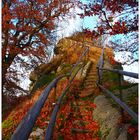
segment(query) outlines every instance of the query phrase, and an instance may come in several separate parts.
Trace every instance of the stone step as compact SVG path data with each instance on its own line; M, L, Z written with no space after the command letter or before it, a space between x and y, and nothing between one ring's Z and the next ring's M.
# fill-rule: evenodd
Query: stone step
M87 75L86 79L87 78L91 78L89 77L96 78L97 76L97 74L92 74L94 75Z
M87 97L93 95L94 91L93 91L86 93L87 94L83 93L78 96L82 98Z
M91 83L95 84L97 80L93 79L89 79L84 82L84 83L93 82Z
M90 84L86 85L84 85L85 89L85 91L89 92L90 91L94 90L96 87L96 85Z
M97 88L92 86L89 87L85 86L84 91L80 93L89 93L94 91L94 88Z
M85 81L89 80L96 81L97 77L98 76L89 76L87 77L86 77Z
M93 79L87 79L86 81L85 79L84 85L86 83L90 83L95 84L97 80Z
M83 129L76 128L72 128L71 131L73 133L91 133L91 130Z
M97 73L93 74L87 74L87 77L93 76L91 77L95 76L93 77L97 76Z
M86 81L86 82L83 84L88 86L89 85L95 85L95 81Z
M94 70L87 72L89 73L97 73L97 70L92 71Z
M82 107L87 108L91 108L91 106L87 105L83 104L85 105L73 105L73 107L78 107L76 108Z
M95 73L93 72L97 72L97 69L93 69L89 71L89 73L91 72Z
M84 125L89 124L89 122L81 120L76 120L72 123L77 124L81 124L79 125L83 124Z
M86 80L84 83L84 85L90 84L94 85L96 81L92 80Z
M98 81L96 79L98 78L96 77L88 77L84 80L87 81Z
M94 92L94 88L93 87L92 88L85 88L84 92L83 93L93 93ZM82 93L82 92L81 92Z
M95 87L94 83L93 85L87 85L86 84L85 89L94 89Z
M82 112L84 113L80 112L81 113L77 112L68 112L71 114L75 115L79 117L84 117L88 115L88 112Z
M88 123L89 125L89 123L82 120L76 120L73 122L74 126L83 127L85 127Z
M98 74L96 73L91 73L86 75L88 76L86 77L94 76L94 77Z
M87 81L96 81L96 79L92 77L88 77L85 79L85 83Z

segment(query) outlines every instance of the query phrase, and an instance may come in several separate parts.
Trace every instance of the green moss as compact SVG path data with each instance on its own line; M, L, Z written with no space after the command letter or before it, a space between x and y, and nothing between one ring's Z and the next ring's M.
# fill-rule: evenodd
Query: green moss
M62 69L61 73L65 74L69 72L71 70L72 66L71 64L67 63L61 65Z
M137 83L133 84L129 83L131 84L119 86L115 85L117 86L115 87L110 88L111 91L116 90L123 90L134 87L134 86L138 86L138 84Z
M64 136L60 135L58 136L58 140L64 140Z
M39 88L44 86L45 85L50 83L56 76L56 74L54 73L49 73L51 74L43 75L38 79L38 80L33 88L32 92L33 92Z
M110 72L108 71L104 71L103 74L103 84L105 82L109 82L107 83L111 82L118 83L119 79L117 78L119 78L117 73Z
M13 124L13 119L11 118L9 118L3 122L2 123L2 128L5 129L11 127Z

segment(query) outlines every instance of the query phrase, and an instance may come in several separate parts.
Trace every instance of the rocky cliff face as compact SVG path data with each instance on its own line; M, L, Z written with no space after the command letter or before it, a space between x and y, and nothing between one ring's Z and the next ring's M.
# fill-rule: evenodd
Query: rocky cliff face
M82 53L84 47L89 47L88 59L92 60L92 62L94 62L99 61L96 59L100 56L102 49L99 45L97 48L97 44L95 40L94 41L90 38L84 35L84 33L78 33L74 35L73 36L64 38L59 41L54 50L54 58L49 62L51 63L43 64L42 64L35 68L30 74L30 79L32 82L30 85L30 89L31 91L41 76L55 72L57 76L58 75L63 73L67 73L72 67L76 62ZM108 48L106 48L106 52L109 52L112 56L113 52L112 49Z
M72 67L74 63L75 64L83 50L83 44L82 40L81 40L83 36L78 34L80 40L75 40L78 39L76 36L74 38L74 36L66 38L61 39L56 46L54 50L54 57L50 62L46 64L42 64L37 67L30 73L30 77L29 77L32 82L30 85L30 90L32 91L33 88L37 83L42 76L43 78L43 75L48 75L53 72L57 75L56 76L63 73L67 73ZM90 42L91 44L91 41Z
M21 104L13 111L11 113L8 117L3 123L3 139L9 139L13 131L32 105L36 102L45 87L57 76L61 74L65 74L69 72L78 59L82 53L85 47L89 47L89 51L87 56L83 59L84 63L84 67L79 72L76 77L78 82L84 84L81 86L74 86L71 88L75 89L70 95L70 100L65 100L65 104L61 107L64 114L64 107L67 111L72 105L77 105L77 111L80 105L80 111L87 114L83 114L83 118L88 116L91 120L85 119L85 125L89 124L92 129L94 129L94 125L90 125L91 124L96 120L100 128L96 133L92 133L92 135L98 137L102 140L127 140L127 128L131 124L127 123L119 125L118 122L121 116L119 108L114 103L111 99L107 98L100 90L96 84L98 77L97 69L96 67L100 56L103 49L95 43L92 39L87 37L79 33L74 36L62 39L59 41L54 51L55 55L51 62L47 64L42 64L36 68L31 72L30 77L32 81L32 89L34 93L31 98L32 99L27 100ZM52 90L48 102L46 102L43 108L39 118L35 126L34 130L31 134L30 138L31 140L41 138L43 137L45 131L50 118L51 112L54 106L51 101L54 103L54 94L56 99L58 99L62 92L68 81L67 79L63 79L57 86L57 93L55 93L55 90ZM121 88L117 85L118 83L118 75L106 72L103 75L103 85L112 91L116 91L118 97L119 95L118 88ZM109 48L105 48L105 63L104 67L109 68L116 68L121 65L114 61L113 56L113 50ZM75 133L84 132L89 132L84 130L79 128L80 129L73 129ZM75 100L73 99L71 100L71 95L75 93ZM132 93L133 97L129 99L134 100L136 93ZM81 136L79 139L83 138L83 134L77 134ZM77 123L77 119L71 122ZM93 137L91 137L91 140L96 139ZM87 108L87 103L91 102L90 103ZM95 109L93 109L93 103L95 103L94 106ZM69 121L70 118L65 120L65 121ZM61 132L59 130L57 134ZM79 117L79 114L76 116ZM64 123L64 120L61 122ZM68 131L71 133L71 130ZM80 91L77 90L80 89ZM72 104L66 104L71 103Z

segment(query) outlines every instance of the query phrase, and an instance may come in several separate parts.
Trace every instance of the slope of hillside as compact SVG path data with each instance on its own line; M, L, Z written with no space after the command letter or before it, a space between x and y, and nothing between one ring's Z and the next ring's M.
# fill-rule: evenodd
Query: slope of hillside
M52 61L48 64L43 64L39 66L31 73L30 78L32 81L32 94L31 98L18 105L8 116L6 120L3 121L2 126L2 130L3 140L8 140L15 129L24 116L31 107L37 100L46 86L56 77L61 74L65 74L69 72L80 56L85 47L89 47L89 51L87 56L83 59L84 65L83 69L79 71L79 72L71 86L67 95L64 99L58 114L53 139L56 140L85 140L83 139L100 140L98 139L104 140L108 138L111 140L116 136L116 140L127 139L127 129L133 127L137 128L137 125L131 123L132 119L126 114L125 115L128 119L120 121L122 115L115 115L115 122L114 126L108 125L110 123L108 119L112 117L114 110L120 114L120 110L112 100L105 97L98 87L97 88L96 82L98 79L97 69L96 67L103 48L99 47L89 38L79 33L74 36L62 39L58 43L55 49L55 55ZM68 82L68 78L63 78L57 85L56 92L54 88L50 94L46 102L43 107L30 136L30 140L39 139L44 139L44 134L50 119L51 114L56 101L66 86ZM130 87L131 88L138 85L133 85L123 81L123 86L121 87L117 86L118 82L118 76L119 75L107 72L104 72L103 77L104 86L112 91L115 91L117 96L119 96L118 90L121 88L125 90ZM105 48L105 62L104 67L111 68L121 68L121 64L114 61L113 56L113 50L109 48ZM137 105L129 101L131 97L135 102L137 99L137 91L132 90L136 93L134 94L128 94L131 96L127 96L128 91L125 91L124 99L135 110L137 110ZM131 136L133 139L136 134L137 130L136 128L134 133L129 133L130 138ZM125 126L122 134L120 131L121 125ZM107 109L110 112L107 119L106 114ZM75 68L78 69L79 65ZM115 135L111 135L112 132ZM74 70L73 74L76 72ZM118 129L118 124L120 125ZM125 125L127 123L129 125ZM112 128L115 127L116 129ZM108 106L108 108L105 107Z

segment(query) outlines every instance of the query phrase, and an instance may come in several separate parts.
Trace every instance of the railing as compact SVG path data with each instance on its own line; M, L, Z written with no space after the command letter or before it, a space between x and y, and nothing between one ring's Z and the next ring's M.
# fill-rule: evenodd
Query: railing
M101 68L103 68L104 63L103 59L104 61L104 49L103 47L102 52L100 58L98 62L97 69L98 67L98 77L99 75L98 83L100 83L101 85L102 79L102 72Z
M47 129L45 137L45 140L51 140L52 138L53 131L56 119L57 114L59 110L60 106L61 103L63 98L66 94L71 85L71 84L78 72L82 67L79 67L79 68L76 72L75 74L69 82L65 89L61 95L58 99L57 103L56 104L52 113L50 121L48 126Z
M102 81L102 75L104 70L107 71L113 72L114 73L118 73L119 77L119 86L121 86L122 81L121 79L122 75L130 76L131 77L139 79L138 78L138 74L136 73L128 72L121 70L115 69L111 69L103 68L104 62L104 49L103 47L102 53L99 60L97 67L98 71L98 79L99 77L97 84L102 91L107 95L110 97L123 109L137 122L138 122L138 115L127 105L122 101L121 101L122 99L122 91L120 88L120 97L121 99L120 99L114 95L114 94L104 87L103 88Z
M13 134L11 138L11 140L27 140L33 128L38 116L39 116L41 110L43 106L49 95L50 91L54 88L56 88L57 84L62 78L67 77L69 79L75 69L80 63L85 55L85 58L88 51L88 47L86 47L83 52L82 54L76 63L73 67L72 69L68 74L64 74L59 76L52 81L46 88L40 96L38 100L34 105L29 111L22 121L20 123L17 128ZM64 96L71 85L73 80L77 74L78 72L82 67L83 66L80 66L74 75L69 81L68 84L60 97L59 97L57 102L54 108L51 119L46 132L45 139L45 140L49 140L51 139L54 126L56 118L57 113L59 109L61 102Z

